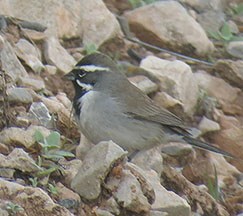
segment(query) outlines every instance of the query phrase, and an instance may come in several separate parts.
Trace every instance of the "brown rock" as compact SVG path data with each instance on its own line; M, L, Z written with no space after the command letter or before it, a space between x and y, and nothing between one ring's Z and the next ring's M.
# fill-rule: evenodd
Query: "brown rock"
M0 179L0 199L7 199L23 208L26 215L37 216L43 215L54 216L72 216L73 214L63 207L54 203L52 199L48 196L46 192L39 188L30 187L26 186L26 187L16 183L7 181L2 179Z
M212 42L208 39L206 34L200 25L188 14L183 6L176 1L158 1L158 2L144 6L128 12L125 15L127 18L131 27L131 30L135 32L136 36L143 41L159 46L163 47L167 47L173 49L177 51L182 50L191 54L194 53L198 55L205 55L213 50L213 46Z

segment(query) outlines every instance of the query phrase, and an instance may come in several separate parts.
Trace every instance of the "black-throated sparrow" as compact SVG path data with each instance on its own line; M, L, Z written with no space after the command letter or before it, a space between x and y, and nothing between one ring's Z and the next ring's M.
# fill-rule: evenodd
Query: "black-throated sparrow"
M192 138L186 127L183 123L180 118L163 108L158 107L151 99L131 83L126 77L118 68L114 61L104 54L99 53L95 53L87 56L77 63L73 70L64 76L72 81L75 89L75 95L73 104L78 123L83 133L92 143L96 144L102 141L112 140L130 153L140 150L150 148L161 143L166 143L170 141L174 141L185 142L197 147L201 148L227 156L232 157L229 153L199 140Z

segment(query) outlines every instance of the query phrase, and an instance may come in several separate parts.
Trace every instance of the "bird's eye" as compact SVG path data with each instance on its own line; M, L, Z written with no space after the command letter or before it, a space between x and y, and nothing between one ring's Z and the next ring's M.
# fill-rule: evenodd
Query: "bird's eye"
M84 71L82 71L77 75L81 78L82 78L87 75L86 74Z

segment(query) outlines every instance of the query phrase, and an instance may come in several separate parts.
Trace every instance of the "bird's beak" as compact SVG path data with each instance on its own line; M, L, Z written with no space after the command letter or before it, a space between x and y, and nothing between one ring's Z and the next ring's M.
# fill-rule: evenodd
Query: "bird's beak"
M63 76L63 78L67 80L74 81L75 79L75 75L73 71L70 72Z

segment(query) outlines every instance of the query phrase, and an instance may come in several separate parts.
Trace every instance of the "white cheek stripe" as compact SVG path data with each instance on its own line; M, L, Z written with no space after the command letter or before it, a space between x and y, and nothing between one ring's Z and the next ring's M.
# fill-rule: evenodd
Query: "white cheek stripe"
M77 79L76 81L79 86L87 91L94 89L93 88L93 86L89 84L82 83L81 81Z
M75 66L74 69L75 69L83 70L88 72L103 71L109 71L109 68L108 67L104 67L92 65L86 65L82 66Z

